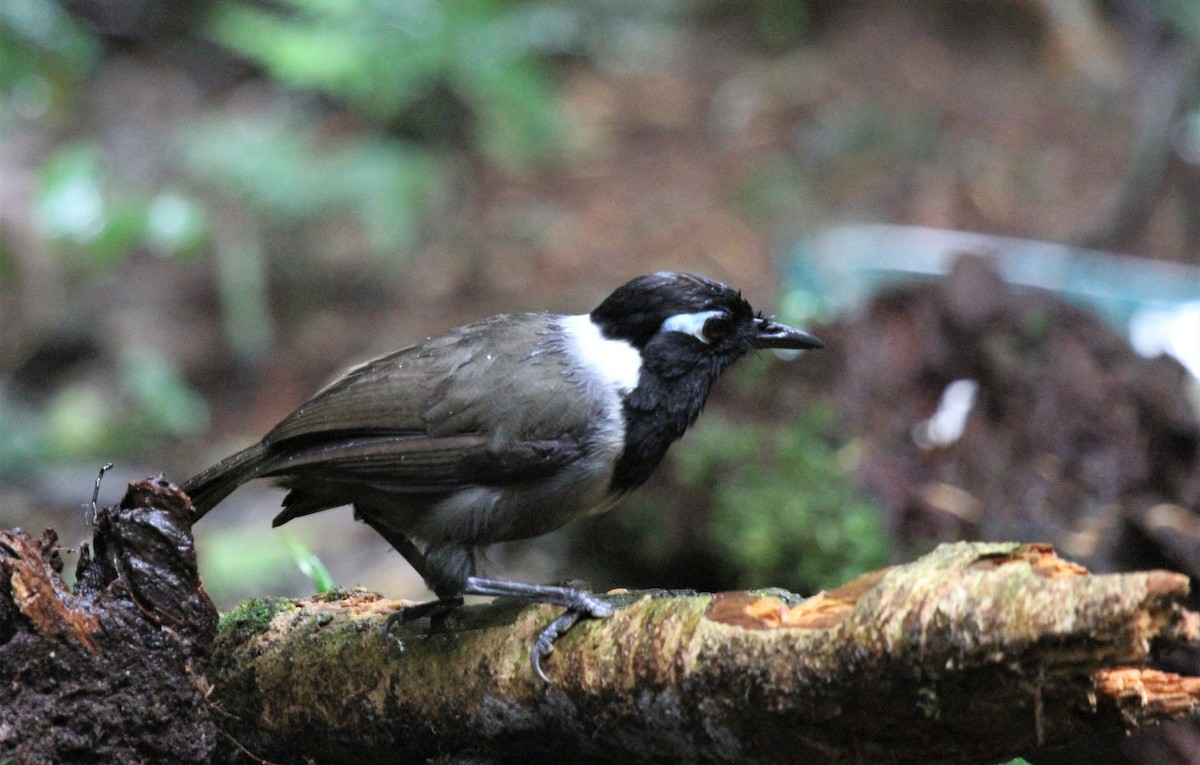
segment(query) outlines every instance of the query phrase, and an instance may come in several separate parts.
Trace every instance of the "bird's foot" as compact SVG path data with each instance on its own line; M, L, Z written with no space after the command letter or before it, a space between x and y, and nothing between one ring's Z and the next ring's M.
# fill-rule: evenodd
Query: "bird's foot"
M564 606L567 610L543 629L535 640L530 653L530 664L535 673L545 681L549 680L541 665L542 661L553 652L555 642L566 633L582 618L610 618L615 611L615 606L581 588L531 584L468 577L465 594L508 597L530 602Z
M425 617L429 618L433 628L450 613L463 605L463 597L448 597L432 601L406 606L394 612L387 617L383 626L384 636L393 639L403 650L403 643L400 638L393 635L392 631L394 627L401 626Z
M605 601L595 600L599 607L586 609L570 608L556 618L540 632L531 647L530 660L532 669L546 683L549 679L542 667L542 661L553 652L555 642L566 633L582 618L610 618L615 611L614 607Z

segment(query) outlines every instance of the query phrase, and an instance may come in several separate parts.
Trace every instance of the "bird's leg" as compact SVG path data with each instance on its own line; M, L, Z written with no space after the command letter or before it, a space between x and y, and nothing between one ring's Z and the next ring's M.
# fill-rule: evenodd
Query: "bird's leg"
M549 680L541 666L541 661L552 652L555 641L563 635L582 617L608 618L615 612L614 606L582 589L569 587L530 584L469 576L463 594L514 598L523 601L564 606L567 610L541 631L532 646L530 656L531 668L545 681Z
M422 553L408 537L363 514L363 519L392 545L439 595L437 600L406 607L389 615L384 624L384 633L389 635L393 626L405 624L427 616L435 622L463 604L463 595L506 597L532 603L543 603L562 606L568 609L541 631L531 648L530 663L536 674L544 680L549 681L540 664L553 651L554 643L582 618L608 618L616 611L611 604L580 588L548 585L537 585L473 576L474 561L469 548L458 545L438 545Z
M436 600L404 607L387 616L383 628L385 635L390 635L393 627L411 622L427 616L435 626L444 616L464 604L461 595L441 596ZM394 548L399 552L424 580L429 581L428 572L429 568L425 556L408 537L392 530L382 524L375 523L368 517L363 519Z
M572 610L579 610L590 616L601 618L611 615L614 610L612 605L581 588L550 585L541 585L471 576L467 578L464 594L512 598L533 603L543 603L562 606Z

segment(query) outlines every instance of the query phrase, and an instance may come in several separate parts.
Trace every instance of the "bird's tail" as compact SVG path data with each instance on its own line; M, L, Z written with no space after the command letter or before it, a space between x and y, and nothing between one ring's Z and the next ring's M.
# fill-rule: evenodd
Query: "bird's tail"
M198 520L239 486L257 475L262 468L266 449L262 443L257 443L224 459L201 472L184 483L182 489L190 498L194 507L193 522Z

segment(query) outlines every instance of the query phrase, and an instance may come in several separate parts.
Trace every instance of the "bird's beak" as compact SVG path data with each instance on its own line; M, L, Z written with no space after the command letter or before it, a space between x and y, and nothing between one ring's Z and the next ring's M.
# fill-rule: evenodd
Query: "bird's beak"
M817 337L803 330L785 325L761 317L754 319L755 332L754 341L754 347L761 349L821 349L826 345Z

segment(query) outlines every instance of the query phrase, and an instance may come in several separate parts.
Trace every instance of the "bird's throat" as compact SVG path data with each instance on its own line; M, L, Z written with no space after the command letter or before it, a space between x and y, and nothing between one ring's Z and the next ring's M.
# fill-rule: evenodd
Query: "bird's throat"
M717 375L699 372L672 380L668 384L658 377L644 370L638 387L623 399L623 414L625 421L625 447L614 468L611 484L612 491L623 493L635 489L647 480L662 459L671 444L680 438L699 416Z

